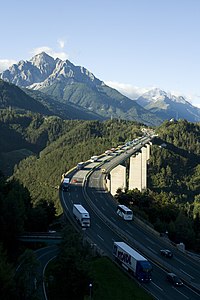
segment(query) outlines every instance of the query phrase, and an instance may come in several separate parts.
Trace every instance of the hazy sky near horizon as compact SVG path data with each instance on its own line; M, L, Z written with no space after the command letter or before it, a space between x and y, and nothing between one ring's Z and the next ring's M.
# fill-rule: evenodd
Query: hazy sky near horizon
M56 58L69 59L73 64L85 67L101 80L130 97L134 98L135 92L141 92L153 87L157 87L173 94L186 96L195 106L200 106L200 40L199 36L200 30L200 0L92 0L47 0L11 0L1 2L0 72L6 69L15 62L22 60L28 60L37 53L44 51Z

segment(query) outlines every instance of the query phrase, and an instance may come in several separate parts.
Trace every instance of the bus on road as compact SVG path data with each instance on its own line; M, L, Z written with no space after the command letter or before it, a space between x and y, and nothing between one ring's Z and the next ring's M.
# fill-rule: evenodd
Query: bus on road
M117 208L117 214L125 220L132 220L133 218L133 214L132 210L127 207L124 205L118 205Z

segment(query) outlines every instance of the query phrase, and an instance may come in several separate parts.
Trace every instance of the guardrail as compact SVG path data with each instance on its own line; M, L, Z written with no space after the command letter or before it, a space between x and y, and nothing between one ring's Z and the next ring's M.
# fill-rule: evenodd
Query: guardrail
M198 293L200 292L200 287L193 283L189 281L188 280L187 275L185 275L179 271L175 268L174 268L166 262L165 262L159 257L153 253L140 243L133 239L132 236L125 232L117 226L100 211L94 204L87 193L87 190L88 180L92 173L93 173L94 169L91 169L87 174L83 183L83 193L86 200L92 209L102 220L111 230L118 234L121 238L126 240L127 242L131 242L133 246L138 252L143 253L152 261L168 272L175 272L182 279L185 284L189 286ZM138 218L136 222L146 228L146 230L150 230L151 232L152 233L158 236L160 234L151 228L151 229L139 219ZM114 165L108 170L110 170L116 166ZM108 256L110 257L109 253Z

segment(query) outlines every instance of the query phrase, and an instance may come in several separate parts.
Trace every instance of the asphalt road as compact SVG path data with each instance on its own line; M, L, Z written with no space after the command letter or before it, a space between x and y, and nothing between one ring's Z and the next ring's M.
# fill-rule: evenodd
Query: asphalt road
M135 150L127 148L125 152L115 157L111 157L105 156L100 159L98 163L89 163L84 169L74 173L71 182L76 179L70 186L70 191L66 192L61 192L60 196L64 211L73 224L77 227L73 217L72 210L73 203L80 203L88 210L91 216L91 227L84 231L84 235L92 241L91 243L102 249L105 254L112 258L112 249L114 241L124 241L152 262L153 266L153 279L151 283L147 284L140 284L157 299L167 300L176 299L200 299L200 294L198 290L200 287L200 270L199 263L190 257L178 250L169 242L148 230L142 226L139 226L136 220L129 222L122 220L116 213L116 206L117 206L110 194L105 191L103 184L104 177L105 175L101 173L99 165L107 170L111 169L129 156L142 146L137 145ZM166 273L170 271L175 273L181 277L184 282L183 287L174 287L166 281ZM171 249L175 256L171 259L161 257L160 250L166 248Z

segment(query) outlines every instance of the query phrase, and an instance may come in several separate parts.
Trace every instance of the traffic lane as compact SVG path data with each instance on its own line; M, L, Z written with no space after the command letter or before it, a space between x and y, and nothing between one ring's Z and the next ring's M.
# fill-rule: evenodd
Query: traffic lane
M153 252L157 259L158 257L161 262L163 258L160 255L159 251L161 247L159 245L157 249L158 241L157 237L155 241L152 241L152 239L146 236L146 230L143 234L143 238L141 235L141 228L138 228L138 233L137 233L133 231L135 224L131 225L123 220L116 219L116 213L113 213L112 217L112 221L115 221L118 227L119 225L119 228L121 223L121 227L124 231L125 229L127 233L132 236L133 235L141 238L140 239L141 244L144 244L144 240L145 241L145 245L148 244L147 247L149 250ZM172 265L171 267L168 263L170 260L167 261L163 260L163 266L167 267L166 266L166 264L168 265L167 266L170 271L178 269L179 271L179 267L176 268ZM184 274L182 274L182 278L183 276L185 277L186 275L184 271L185 270L180 269L180 272L184 272ZM127 226L131 227L128 230L123 227ZM187 276L187 281L190 282L190 277L188 278ZM110 221L111 219L110 211L109 214L107 217L109 217L110 215ZM107 211L107 208L104 212L104 215ZM156 247L154 251L152 248L152 247ZM178 262L182 264L182 261L180 261ZM161 242L163 242L162 240L161 238ZM153 238L155 239L154 235ZM101 206L97 207L100 208L100 207Z
M200 298L199 294L194 291L189 287L184 284L183 285L183 286L176 287L167 281L167 272L164 271L152 263L153 265L153 278L151 283L151 287L150 291L156 295L157 298L159 294L159 299L169 299L167 300L176 299L180 300L187 299L191 299L196 300Z
M199 296L192 291L186 287L182 289L182 287L178 288L174 288L171 284L166 281L166 272L159 268L152 261L153 269L153 278L151 283L147 284L141 284L142 286L159 299L165 300L178 299L183 299L183 294L186 299L198 299ZM96 222L93 216L93 221L90 229L86 229L86 233L90 238L93 242L92 245L96 244L107 254L112 258L112 249L114 241L123 241L122 237L115 232L113 232L110 228L106 227L100 222Z
M123 220L125 222L119 222L115 216L116 221L120 227L142 244L144 244L146 248L152 252L152 255L155 255L160 259L158 260L163 262L163 266L167 267L171 271L177 270L183 279L184 279L191 283L199 283L200 275L200 270L199 266L197 262L178 250L169 246L171 245L161 238L162 237L157 237L151 233L147 234L147 232L142 231L140 227L133 222L128 223ZM169 248L174 254L173 258L169 259L170 258L164 258L160 253L160 249L165 249Z
M107 225L104 222L101 218L99 218L98 214L91 209L90 204L89 206L86 201L84 204L86 208L91 214L91 228L89 228L84 232L85 236L88 236L92 242L97 244L105 253L109 253L112 258L112 249L114 241L123 241L127 242L122 236L117 233L111 228ZM177 291L172 289L171 286L166 284L165 280L166 272L159 269L159 272L157 271L153 273L153 279L152 283L148 287L152 294L156 293L156 295L160 295L160 299L167 299L165 300L173 299L174 295L176 295L176 299L181 299L182 294ZM77 187L77 191L79 190L80 197L83 197L82 193L82 189ZM154 270L158 268L154 264ZM164 280L160 280L161 277ZM84 198L83 201L84 203Z
M39 280L38 282L35 278L34 281L35 288L37 291L37 295L38 299L45 300L47 299L45 287L45 274L44 272L46 267L48 263L58 255L59 251L59 247L55 246L48 246L50 247L46 247L36 251L37 258L40 263L37 269L37 272L39 276Z
M53 251L57 249L58 247L55 245L51 245L53 246L49 246L38 249L33 252L36 254L37 258L39 258L43 256L43 254L50 252L48 251Z
M101 245L102 248L106 248L105 250L105 252L108 247L106 247L108 244L109 239L107 236L107 240L103 237L101 236L103 235L97 234L96 233L97 230L95 228L93 239L97 238L96 239L97 244L99 244L101 240L102 247ZM99 242L99 235L101 237ZM91 207L87 208L90 209L90 208ZM112 243L111 244L112 246Z
M134 223L127 225L127 222L122 222L118 225L128 233L133 234L141 241L139 242L145 241L145 243L149 249L151 251L155 254L160 255L160 249L170 248L174 253L174 258L172 261L168 260L168 261L162 260L166 265L166 261L172 268L176 267L188 281L188 282L200 284L200 269L197 262L193 259L189 257L177 250L173 247L170 247L170 244L166 242L163 238L157 237L153 234L145 230L141 229L141 227ZM119 219L116 216L115 209L117 208L113 206L113 201L109 203L110 197L104 192L101 193L101 190L95 188L99 185L97 184L94 186L95 181L93 180L90 187L90 184L87 189L87 192L90 196L92 192L92 194L98 209L102 210L107 217L111 216L111 220L118 223ZM129 229L125 228L129 225ZM99 178L97 176L95 178Z
M127 242L127 240L122 237L119 233L115 231L107 225L104 222L100 217L100 220L98 214L92 211L88 205L87 209L90 210L91 218L91 228L85 230L85 234L91 239L93 243L97 244L101 249L111 257L112 257L112 249L114 241L122 241ZM164 299L168 300L175 299L182 299L182 294L177 290L172 289L171 285L166 282L166 272L159 268L152 262L153 268L154 269L153 274L153 280L149 286L145 285L144 284L144 288L148 289L152 294L157 296L159 293L159 299ZM191 292L189 291L188 295L191 295Z

